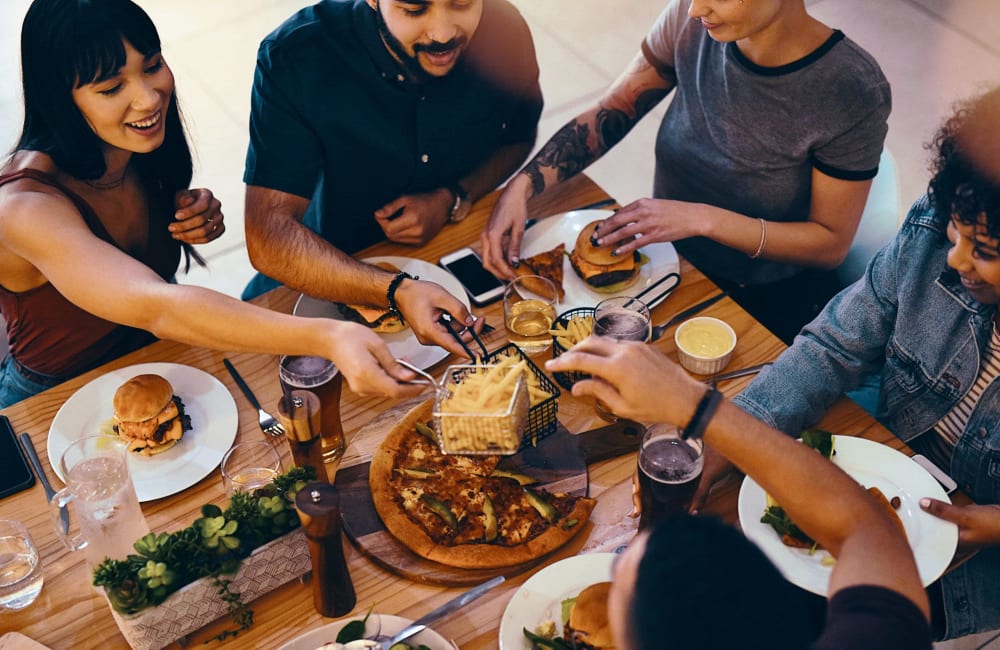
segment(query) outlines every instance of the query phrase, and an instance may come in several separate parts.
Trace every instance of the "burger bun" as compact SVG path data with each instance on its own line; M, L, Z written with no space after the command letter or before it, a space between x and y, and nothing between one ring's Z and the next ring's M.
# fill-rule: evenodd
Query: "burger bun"
M140 374L127 381L118 388L113 399L114 417L121 422L140 422L154 418L166 407L173 397L173 387L166 379L159 375L153 374Z

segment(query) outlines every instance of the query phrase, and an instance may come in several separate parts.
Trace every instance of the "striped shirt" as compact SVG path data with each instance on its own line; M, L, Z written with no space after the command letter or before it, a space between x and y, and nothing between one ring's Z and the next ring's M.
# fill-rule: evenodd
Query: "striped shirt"
M992 336L988 343L977 379L965 395L933 428L934 435L925 435L927 445L921 451L944 470L948 471L955 446L967 426L970 417L981 396L986 389L1000 374L1000 332L995 321Z

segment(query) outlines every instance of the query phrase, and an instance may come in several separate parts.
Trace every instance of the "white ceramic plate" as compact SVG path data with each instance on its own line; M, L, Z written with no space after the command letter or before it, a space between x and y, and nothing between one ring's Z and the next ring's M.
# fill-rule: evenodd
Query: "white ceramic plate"
M460 300L469 308L470 304L462 286L455 277L448 272L426 261L394 256L367 257L360 261L372 264L380 262L386 262L420 279L438 284ZM438 346L425 346L417 340L411 329L407 328L399 332L380 334L392 353L397 358L405 358L418 367L426 369L449 356L449 352ZM318 299L303 294L299 298L293 310L294 315L309 317L322 317L345 320L342 304Z
M534 631L541 621L548 619L556 621L557 635L562 636L561 601L573 597L589 585L611 580L612 562L616 555L612 553L590 553L567 558L543 568L526 581L515 593L507 605L500 623L499 636L499 650L532 650L531 642L523 635L523 628Z
M573 250L580 232L589 222L609 218L614 212L606 210L576 210L542 219L532 227L526 230L522 242L522 256L527 257L552 249L561 243L565 244L567 253ZM639 251L649 257L649 262L641 266L639 279L635 284L616 295L634 296L670 273L679 273L679 258L673 245L669 241L645 246ZM563 269L565 297L559 306L560 312L579 307L593 307L602 300L616 294L610 294L594 291L577 276L566 255L563 262ZM653 289L644 298L651 299L656 298L669 281Z
M933 477L904 454L895 449L866 439L846 436L835 436L834 462L865 487L877 487L890 499L897 495L902 501L897 513L902 521L915 556L922 581L925 586L937 579L952 561L957 545L957 527L922 511L919 506L919 498L929 497L950 503L950 499ZM746 536L757 544L790 582L819 595L826 596L832 566L823 566L820 561L830 553L818 550L812 555L806 550L785 546L772 526L759 522L766 508L766 496L762 488L748 476L741 485L738 506L740 524Z
M344 618L306 633L279 647L278 650L315 650L325 643L334 642L339 631L350 621L359 620L364 617L364 613ZM397 616L373 613L366 623L365 634L367 638L376 634L387 635L395 634L411 623L410 619ZM434 650L449 650L457 647L432 629L428 628L404 642L413 647L422 644Z
M197 368L174 363L150 363L129 366L108 372L80 388L61 407L52 422L47 441L47 450L52 467L61 480L66 481L58 464L62 453L73 442L83 437L100 433L113 419L113 396L120 385L136 375L149 373L161 375L171 383L176 394L182 399L193 426L173 448L154 456L129 454L129 469L140 502L155 500L179 492L196 483L215 469L235 439L238 428L238 412L234 399L224 385L213 376Z

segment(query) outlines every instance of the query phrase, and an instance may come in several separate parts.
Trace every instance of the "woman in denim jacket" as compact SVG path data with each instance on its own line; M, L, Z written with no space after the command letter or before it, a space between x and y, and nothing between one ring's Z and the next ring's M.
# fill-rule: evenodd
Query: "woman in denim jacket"
M915 203L897 237L873 258L864 277L835 297L786 352L734 401L747 412L786 433L797 433L817 421L843 392L856 388L866 376L876 373L880 378L877 418L899 438L936 461L978 505L958 507L923 498L920 507L959 526L961 546L981 549L977 555L930 587L935 629L941 638L951 638L1000 627L1000 421L1000 334L1000 175L979 171L970 164L966 148L972 116L982 115L983 102L965 104L940 130L931 146L936 156L928 194ZM1000 99L1000 88L987 99Z

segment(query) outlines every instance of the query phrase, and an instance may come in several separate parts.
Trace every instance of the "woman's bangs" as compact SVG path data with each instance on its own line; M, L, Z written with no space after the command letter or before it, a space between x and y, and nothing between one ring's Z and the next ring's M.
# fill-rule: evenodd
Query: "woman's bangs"
M69 64L65 70L68 84L76 88L114 76L126 64L125 40L146 58L160 52L160 41L155 28L147 14L135 5L127 5L92 16L91 24L84 26L81 21L77 36L67 51L65 59Z

